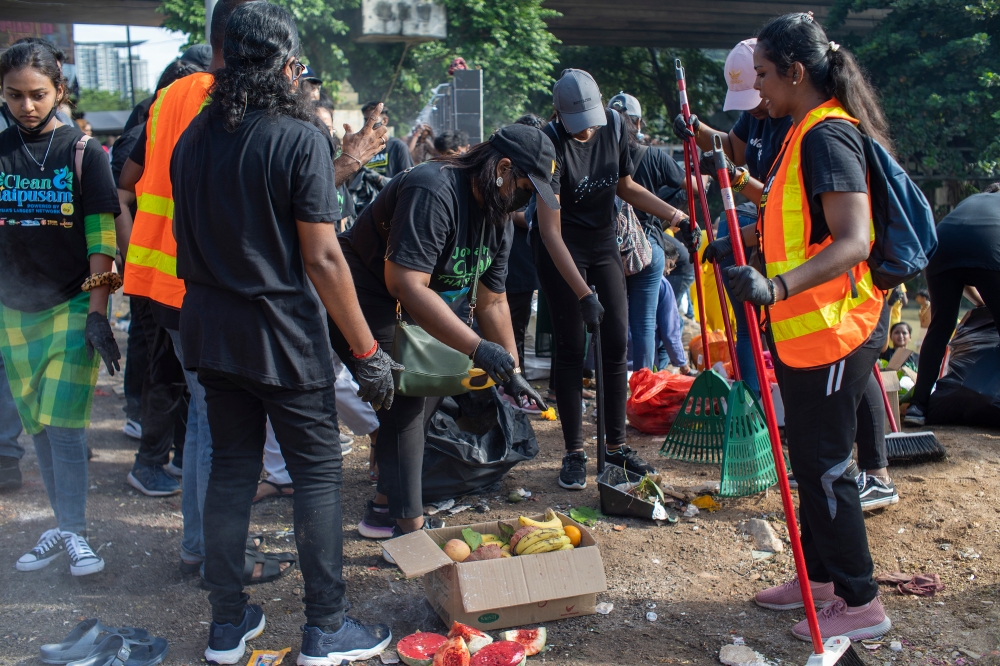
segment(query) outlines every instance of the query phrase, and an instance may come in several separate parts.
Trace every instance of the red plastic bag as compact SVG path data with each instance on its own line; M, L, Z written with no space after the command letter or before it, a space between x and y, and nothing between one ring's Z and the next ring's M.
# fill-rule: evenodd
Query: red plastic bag
M643 368L633 374L629 380L631 394L627 402L627 417L630 424L643 433L654 435L667 435L694 381L694 377L672 374L666 371L654 373L647 368Z

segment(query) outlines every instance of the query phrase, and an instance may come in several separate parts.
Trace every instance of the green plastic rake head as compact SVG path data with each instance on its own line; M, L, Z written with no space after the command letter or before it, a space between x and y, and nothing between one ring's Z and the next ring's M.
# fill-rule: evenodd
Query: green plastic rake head
M660 454L666 457L693 463L716 464L722 462L725 433L726 403L730 390L726 381L714 371L709 370L696 377L660 450Z
M744 382L735 382L727 398L728 410L725 423L726 439L722 461L720 495L727 497L743 497L761 492L778 482L767 427L763 413L754 395Z

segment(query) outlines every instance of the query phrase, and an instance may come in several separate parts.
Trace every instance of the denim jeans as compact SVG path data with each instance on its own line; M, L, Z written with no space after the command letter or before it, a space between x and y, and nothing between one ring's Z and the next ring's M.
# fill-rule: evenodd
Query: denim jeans
M88 485L88 473L86 428L65 428L46 425L41 432L33 436L40 472L60 530L77 534L86 534L85 516Z
M5 372L3 357L0 355L0 456L12 457L19 459L23 457L25 450L17 441L23 429L22 425Z
M293 483L294 532L305 591L304 597L307 625L340 627L348 607L342 573L342 519L341 506L342 464L334 386L304 391L261 384L236 375L200 370L197 377L205 390L213 444L212 463L203 516L205 543L204 575L215 622L239 624L249 597L243 590L245 547L252 505L262 467L265 438L265 419L269 417Z
M188 562L203 561L205 557L203 531L203 511L212 461L212 439L208 421L207 406L205 400L205 390L199 382L196 372L185 369L184 373L190 395L184 449L182 487L183 534L181 548L181 557ZM183 354L179 331L167 329L173 342L174 351L183 367Z
M656 363L656 318L660 284L665 262L663 251L659 244L650 240L652 251L652 262L637 274L625 277L628 297L628 317L632 343L632 370L636 371L642 368L653 369Z
M735 258L731 255L719 263L724 285L731 302L733 302L733 311L736 324L736 353L741 378L758 397L760 396L760 386L753 357L749 326L742 303L737 302L732 298L728 276L725 269L735 265ZM722 238L729 235L728 221L723 214L719 223L717 238ZM756 223L756 218L745 216L739 216L739 223L741 227Z

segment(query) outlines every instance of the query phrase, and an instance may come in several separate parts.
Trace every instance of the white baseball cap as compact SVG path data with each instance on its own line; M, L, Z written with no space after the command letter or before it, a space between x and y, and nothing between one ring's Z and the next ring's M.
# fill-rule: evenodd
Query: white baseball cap
M759 92L753 88L756 76L753 60L753 54L757 41L756 37L739 42L730 52L725 61L725 73L728 89L724 105L724 111L736 110L745 111L754 109L760 105L761 99Z

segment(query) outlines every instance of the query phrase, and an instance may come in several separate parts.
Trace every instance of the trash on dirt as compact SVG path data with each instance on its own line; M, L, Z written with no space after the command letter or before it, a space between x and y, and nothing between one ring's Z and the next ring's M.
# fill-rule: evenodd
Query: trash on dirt
M614 531L619 532L623 532L626 528L627 526L623 524L618 524L620 525L614 525L613 527Z
M545 420L552 421L557 420L556 412L554 407L549 407L548 409L540 413L541 418Z
M896 572L875 577L877 583L896 585L901 594L912 594L917 596L932 597L938 592L944 590L945 586L941 583L939 574L922 574L912 575Z
M773 553L783 552L783 544L769 523L765 520L757 518L753 518L746 522L741 526L743 531L753 537L755 545L755 550L762 551L769 551Z
M400 662L400 658L396 652L392 650L385 650L379 655L381 663L389 665L393 664L397 664Z
M654 501L654 505L652 517L655 520L670 521L670 515L658 499ZM676 514L671 522L677 522Z
M901 652L903 648L901 641L891 641L889 645L889 649L894 652Z
M611 613L614 607L614 604L609 602L603 602L596 605L595 608L596 612L603 615L607 615Z
M646 613L646 617L647 621L651 622L655 622L656 621L658 617L656 613L651 611Z
M507 501L511 503L519 503L525 500L517 491L512 491L507 498Z
M980 559L980 554L970 547L968 547L961 550L958 554L959 558L964 560L975 559Z
M721 509L721 505L716 502L710 495L702 495L692 500L692 504L702 510L706 510L710 512Z
M941 543L939 546L940 550L945 551L949 551L951 547L951 543Z
M728 666L768 666L765 657L745 645L725 645L720 648L719 655L720 662Z
M446 511L454 507L456 503L455 499L449 499L431 503L424 506L424 514L433 516L442 511Z
M601 513L589 507L577 507L570 509L569 516L575 521L584 525L593 526L597 524L599 518L604 517Z
M520 488L515 492L523 498L530 498L533 494L529 491L524 489L524 488Z
M278 651L258 650L253 651L246 666L278 666L282 661L285 655L290 651L290 647Z
M448 514L453 516L457 514L465 511L473 507L471 506L473 505L465 504L455 506L448 510Z
M740 645L745 645L745 640L743 637L739 636L734 636L733 639L733 645L742 646Z
M697 506L693 504L689 504L685 509L682 515L686 518L692 518L698 515L699 510Z
M489 505L484 502L480 502L473 507L479 513L484 514L490 511Z
M754 561L761 561L769 559L774 557L775 553L772 551L756 550L752 550L751 554Z

